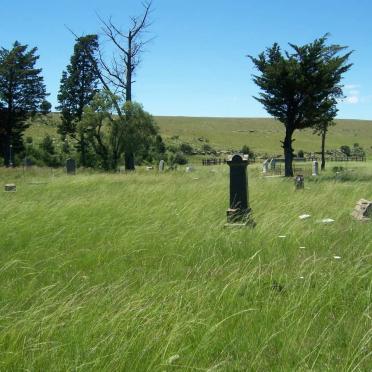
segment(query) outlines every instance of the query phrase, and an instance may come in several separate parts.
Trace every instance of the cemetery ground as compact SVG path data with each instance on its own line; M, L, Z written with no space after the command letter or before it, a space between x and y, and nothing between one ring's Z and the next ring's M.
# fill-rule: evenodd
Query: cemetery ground
M216 371L256 370L261 371L317 370L368 371L371 365L371 258L372 236L371 222L354 221L350 215L359 198L372 199L372 162L347 163L348 170L336 176L331 169L334 164L329 164L326 173L316 178L305 177L305 190L294 191L293 179L261 176L261 165L249 166L249 196L256 228L224 228L228 203L228 166L205 167L197 166L195 172L185 173L184 168L160 174L139 168L134 174L113 174L79 173L75 176L66 176L62 170L35 169L23 174L21 169L0 169L1 183L16 182L17 192L0 192L0 370L67 371L73 370L169 371L175 370ZM332 223L325 224L319 221L326 218L334 219ZM310 214L309 218L300 220L301 214Z

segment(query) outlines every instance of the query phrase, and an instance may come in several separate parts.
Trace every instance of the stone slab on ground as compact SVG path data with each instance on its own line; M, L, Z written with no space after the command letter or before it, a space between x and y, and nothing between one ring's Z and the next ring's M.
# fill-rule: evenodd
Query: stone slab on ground
M4 187L4 191L9 192L15 192L16 190L16 185L14 184L5 184Z
M369 201L365 199L360 199L357 203L352 213L352 217L360 221L367 221L371 220L372 216L372 201Z

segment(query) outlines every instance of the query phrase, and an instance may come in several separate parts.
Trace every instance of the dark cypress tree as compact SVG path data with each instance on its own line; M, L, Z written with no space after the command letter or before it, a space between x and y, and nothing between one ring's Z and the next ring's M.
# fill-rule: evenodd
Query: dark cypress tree
M90 103L98 90L98 78L96 70L97 61L95 57L98 49L98 39L97 35L86 35L88 36L79 37L76 42L74 48L74 52L67 67L67 71L63 71L58 98L59 106L56 108L61 111L62 117L58 130L64 140L68 135L77 141L77 148L80 153L81 159L81 164L86 167L87 161L86 153L88 144L86 140L86 134L78 129L77 123L81 120L84 107Z
M256 58L250 57L260 74L253 77L254 82L261 88L261 92L256 99L264 106L267 112L284 124L285 128L285 137L283 143L285 162L285 176L293 176L292 159L293 159L292 136L295 130L299 130L310 127L315 128L320 125L325 125L332 121L337 111L336 107L337 99L343 96L341 81L343 75L352 65L347 63L351 52L340 56L340 52L347 48L337 45L326 46L327 34L311 43L302 46L290 45L294 53L282 52L276 43Z
M28 45L22 45L16 41L10 50L3 48L0 51L0 150L6 166L13 165L13 156L23 150L23 144L22 137L25 130L28 126L26 122L27 118L37 112L46 96L46 90L41 73L42 70L34 67L39 57L36 53L37 48L28 49Z

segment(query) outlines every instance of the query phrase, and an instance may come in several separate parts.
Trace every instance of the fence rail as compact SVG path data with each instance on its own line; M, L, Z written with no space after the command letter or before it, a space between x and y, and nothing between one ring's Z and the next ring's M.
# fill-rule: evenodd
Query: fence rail
M218 165L226 164L227 163L227 159L217 158L210 158L208 159L202 159L202 164L203 166ZM256 158L250 158L249 161L249 163L254 163L256 162Z
M356 161L366 161L366 156L353 155L349 156L340 156L334 155L336 156L328 156L324 159L327 161L341 162ZM321 159L320 157L314 156L312 157L303 158L306 159L303 161L320 161Z

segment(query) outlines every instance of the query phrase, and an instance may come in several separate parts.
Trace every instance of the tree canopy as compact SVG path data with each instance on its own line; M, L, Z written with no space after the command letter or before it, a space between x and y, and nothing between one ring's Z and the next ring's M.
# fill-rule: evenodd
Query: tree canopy
M96 66L96 55L98 48L98 35L87 35L77 39L74 47L74 51L66 70L62 74L61 82L58 97L59 105L56 109L61 110L62 119L58 131L64 140L68 135L77 140L77 144L81 157L81 162L83 166L87 166L87 145L84 133L77 130L78 123L82 118L84 107L90 103L98 90L98 78Z
M254 98L262 103L267 112L284 124L286 132L283 144L285 159L285 176L293 176L292 163L293 154L292 143L292 135L295 130L311 127L327 122L332 121L337 111L337 99L343 96L341 81L343 74L350 69L351 64L347 63L352 52L341 54L347 47L336 45L327 45L328 34L310 43L300 46L289 44L292 50L283 53L277 42L256 57L248 56L261 74L253 76L253 80L261 89L259 96Z
M14 149L13 154L23 150L23 143L22 138L24 130L28 127L26 120L28 116L32 115L38 111L47 94L40 68L36 68L36 63L39 57L36 53L38 48L28 49L28 45L23 45L16 41L10 50L3 48L0 51L0 143L1 153L7 166L12 163L10 146Z

